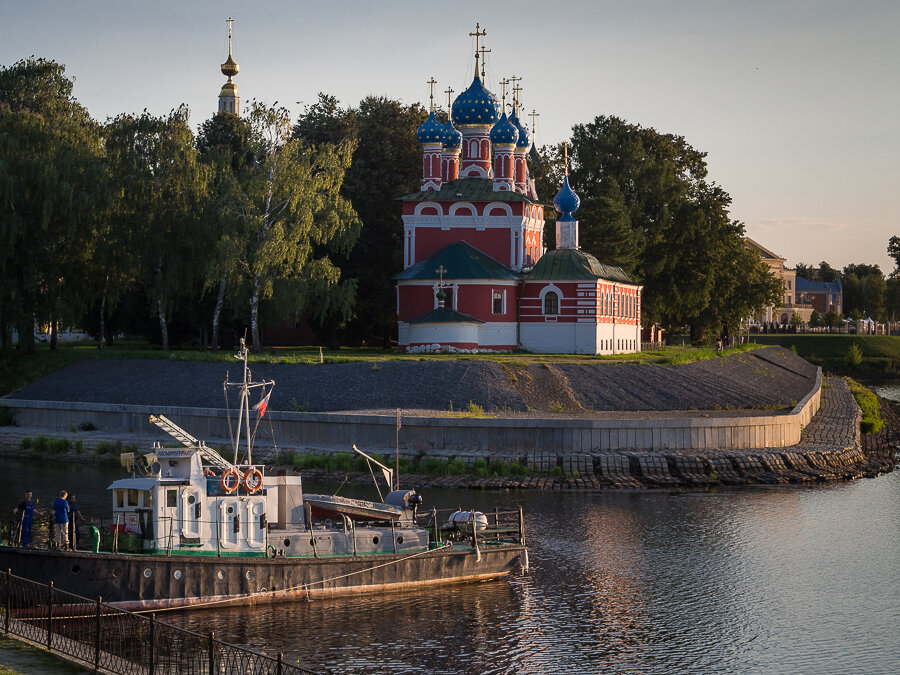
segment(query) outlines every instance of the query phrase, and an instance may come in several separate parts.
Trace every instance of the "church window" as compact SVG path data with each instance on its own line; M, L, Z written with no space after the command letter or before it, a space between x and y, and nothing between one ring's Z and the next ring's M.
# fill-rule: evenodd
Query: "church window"
M559 298L556 292L550 291L544 296L544 315L557 315L559 312Z
M479 158L479 145L477 141L473 140L470 144L470 156L473 158Z
M499 291L493 291L492 314L503 314L503 294Z

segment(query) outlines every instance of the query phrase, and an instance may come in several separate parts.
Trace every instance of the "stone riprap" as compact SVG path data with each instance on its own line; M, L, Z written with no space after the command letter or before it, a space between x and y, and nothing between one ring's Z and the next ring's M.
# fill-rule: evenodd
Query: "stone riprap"
M816 379L816 368L782 347L768 347L744 353L679 365L668 365L592 362L529 363L513 361L504 363L481 360L444 361L440 360L308 365L253 364L252 371L256 379L275 379L277 386L269 405L271 410L371 412L402 409L406 415L465 410L471 401L489 411L540 415L575 414L586 416L605 411L633 411L789 409L809 393ZM225 408L221 383L227 369L233 382L240 379L240 364L149 360L84 360L52 374L10 395L9 399L200 408Z

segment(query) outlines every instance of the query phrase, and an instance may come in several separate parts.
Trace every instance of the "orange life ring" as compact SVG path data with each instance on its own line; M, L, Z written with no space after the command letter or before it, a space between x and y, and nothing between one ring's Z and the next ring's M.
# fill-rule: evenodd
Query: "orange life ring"
M254 468L245 474L243 484L249 494L253 494L259 491L263 484L263 475L259 470Z
M216 476L215 471L210 468L205 468L203 471L203 475L207 477L212 477Z
M222 474L220 481L222 489L224 490L226 494L230 494L236 491L241 482L240 475L236 469L230 468Z

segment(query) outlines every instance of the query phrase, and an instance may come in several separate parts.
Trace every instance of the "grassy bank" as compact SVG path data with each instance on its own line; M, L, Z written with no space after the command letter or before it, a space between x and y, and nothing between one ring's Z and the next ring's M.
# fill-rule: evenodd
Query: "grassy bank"
M854 397L862 412L862 418L860 424L861 431L864 433L877 433L883 428L885 423L882 417L880 403L877 396L870 390L851 378L847 377L845 379Z
M887 377L897 377L900 373L900 336L837 334L781 334L755 335L751 338L762 345L776 345L795 350L798 355L830 372L874 378ZM858 366L847 363L847 354L855 344L861 352L862 359Z
M668 364L678 364L718 357L713 348L674 346L661 349L630 354L595 356L519 353L504 354L462 354L408 355L377 349L357 349L321 350L317 347L277 348L250 356L252 363L291 364L332 364L362 362L372 362L374 368L387 361L462 360L485 360L513 366L522 366L532 363L559 363L585 361L605 361ZM82 360L91 359L147 359L218 362L233 362L233 350L218 351L181 349L166 352L143 342L123 342L99 351L94 343L60 344L56 351L51 351L47 345L39 345L37 352L31 355L21 355L16 352L0 353L0 396L7 395L44 376ZM751 350L760 346L751 344L724 351L722 355Z

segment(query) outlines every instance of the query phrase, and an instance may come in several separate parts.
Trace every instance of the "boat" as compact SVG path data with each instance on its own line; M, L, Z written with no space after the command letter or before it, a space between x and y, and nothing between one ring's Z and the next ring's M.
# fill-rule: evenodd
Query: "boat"
M162 415L150 417L151 421L178 441L178 447L164 447L158 442L145 454L123 453L121 463L130 474L111 483L112 516L103 533L95 532L91 552L0 545L0 566L22 576L54 587L133 611L265 604L498 579L528 566L521 509L487 515L474 511L457 511L444 519L436 509L426 510L417 490L401 489L395 472L354 446L355 451L380 468L389 489L379 502L328 495L304 495L300 476L283 468L270 472L263 463L253 462L251 417L258 426L274 386L274 381L253 382L245 343L238 354L244 373L241 383L225 381L226 388L240 388L240 404L231 460ZM260 402L251 408L250 395L260 391Z

